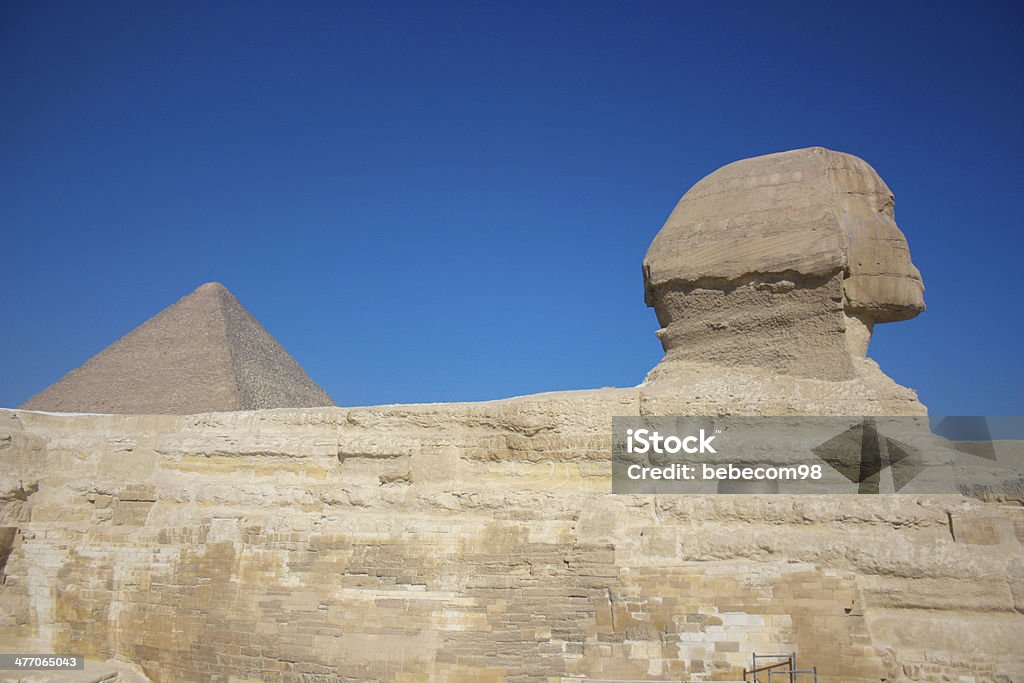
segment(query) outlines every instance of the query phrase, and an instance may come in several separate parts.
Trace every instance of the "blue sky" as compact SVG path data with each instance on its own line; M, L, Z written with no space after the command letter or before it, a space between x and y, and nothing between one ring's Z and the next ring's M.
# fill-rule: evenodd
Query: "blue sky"
M550 390L636 385L661 357L655 315L643 303L640 260L679 196L708 172L739 158L815 145L858 154L873 165L896 193L896 216L925 280L928 311L914 321L878 327L870 353L898 382L916 388L933 414L1022 414L1021 310L1024 125L1022 11L1018 3L366 2L247 2L6 2L0 5L0 289L0 406L16 406L206 280L222 280L339 404L479 400Z

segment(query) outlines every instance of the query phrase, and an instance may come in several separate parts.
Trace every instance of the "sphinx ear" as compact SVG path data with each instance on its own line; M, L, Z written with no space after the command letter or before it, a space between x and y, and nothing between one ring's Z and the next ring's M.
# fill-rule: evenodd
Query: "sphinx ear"
M644 287L644 298L645 304L649 307L654 307L655 303L655 297L653 287L651 283L651 269L649 264L645 262L642 266Z

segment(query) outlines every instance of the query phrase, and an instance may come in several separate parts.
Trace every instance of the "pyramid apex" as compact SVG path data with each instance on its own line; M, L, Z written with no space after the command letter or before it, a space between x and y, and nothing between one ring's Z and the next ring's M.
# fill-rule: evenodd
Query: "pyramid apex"
M211 292L230 291L222 283L215 281L209 281L199 286L195 291L196 293L203 292Z

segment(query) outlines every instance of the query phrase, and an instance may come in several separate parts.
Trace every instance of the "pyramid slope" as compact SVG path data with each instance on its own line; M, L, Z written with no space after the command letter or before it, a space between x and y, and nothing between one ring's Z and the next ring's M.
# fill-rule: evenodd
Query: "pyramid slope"
M22 405L24 409L49 411L136 414L181 414L288 407L314 407L334 405L328 395L308 377L301 367L223 285L208 282L149 320Z
M285 407L318 407L335 405L330 398L306 373L299 364L240 303L228 290L222 288L222 313L224 317L228 346L232 353L232 363L239 401L244 410Z

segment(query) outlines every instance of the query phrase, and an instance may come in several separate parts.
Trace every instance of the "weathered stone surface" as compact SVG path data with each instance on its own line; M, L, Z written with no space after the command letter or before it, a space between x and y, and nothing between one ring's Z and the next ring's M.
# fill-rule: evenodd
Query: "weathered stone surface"
M27 409L66 412L141 414L185 414L203 412L288 407L312 407L334 405L328 395L309 378L299 365L222 284L208 282L143 324L21 406Z
M911 262L905 237L893 221L893 193L866 162L853 156L817 147L737 161L707 176L684 195L652 243L643 263L647 303L655 308L661 328L658 333L667 355L651 376L652 381L690 374L686 366L693 363L745 372L747 368L766 369L777 374L834 381L858 381L874 392L887 391L895 402L905 399L885 387L876 368L864 360L873 324L911 318L924 309L921 275Z
M535 681L566 676L667 680L738 680L753 651L797 651L802 664L818 666L822 681L1024 680L1024 658L1014 644L1024 637L1024 548L1015 530L1024 528L1024 508L954 496L625 496L609 494L610 419L640 411L639 389L548 394L486 403L238 412L189 416L65 416L25 411L0 411L3 434L11 436L0 460L10 493L2 499L0 525L16 529L0 598L0 646L28 636L50 643L53 650L135 661L153 680L237 679L411 681Z

